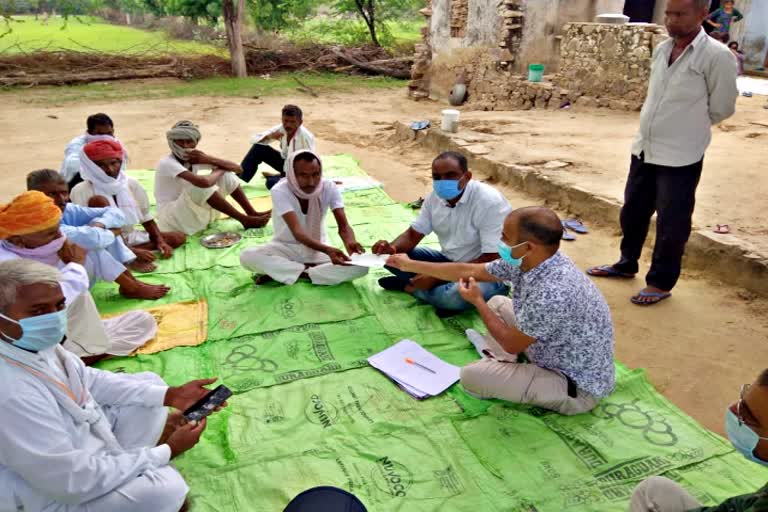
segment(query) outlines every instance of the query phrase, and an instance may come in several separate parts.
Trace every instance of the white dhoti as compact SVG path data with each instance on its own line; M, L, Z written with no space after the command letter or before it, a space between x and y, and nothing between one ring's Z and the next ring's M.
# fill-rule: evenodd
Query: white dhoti
M147 312L139 310L126 313L107 320L101 319L91 293L85 292L78 296L67 308L68 330L64 348L80 357L105 354L118 355L128 355L156 336L158 327L155 318Z
M246 249L241 252L240 257L241 265L248 270L255 273L268 275L277 281L289 285L295 283L302 273L306 272L313 284L322 285L334 285L359 278L367 274L368 268L356 266L334 265L327 255L313 251L313 257L307 257L308 250L301 244L288 244L274 241L263 245ZM306 264L316 265L307 269Z
M121 236L117 236L114 243L104 249L91 250L87 252L85 265L84 265L89 277L91 288L99 280L107 282L113 282L123 273L128 269L124 265L131 262L136 259L135 255L128 247Z
M219 178L216 185L206 188L201 188L184 181L182 194L173 201L160 206L156 217L156 221L161 231L180 231L188 235L193 235L206 229L208 225L218 219L219 212L206 203L214 193L218 192L225 197L229 195L240 187L240 181L234 173L228 172Z
M0 512L22 510L29 512L129 512L142 511L165 512L177 512L183 504L189 489L184 480L175 468L168 465L163 467L146 471L117 488L99 497L80 504L64 504L52 501L40 494L22 479L14 475L0 480L6 480L17 503L0 503ZM123 406L125 407L104 406L103 410L120 445L125 449L156 446L165 426L168 414L166 407ZM160 377L152 373L136 374L154 384L165 385Z

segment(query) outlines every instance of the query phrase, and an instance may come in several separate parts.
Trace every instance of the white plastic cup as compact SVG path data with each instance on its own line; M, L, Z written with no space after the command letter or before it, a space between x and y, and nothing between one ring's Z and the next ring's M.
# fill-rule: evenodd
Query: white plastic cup
M442 111L442 120L441 127L443 131L454 133L458 132L458 127L460 112L457 110L447 109Z

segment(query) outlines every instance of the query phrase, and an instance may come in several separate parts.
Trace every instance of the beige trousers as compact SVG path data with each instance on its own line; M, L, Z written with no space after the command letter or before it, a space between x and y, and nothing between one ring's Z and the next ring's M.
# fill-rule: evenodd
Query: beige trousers
M461 384L467 392L479 398L488 399L494 398L516 403L533 405L558 412L565 415L574 415L592 410L598 404L598 399L579 389L575 398L568 396L568 385L566 377L560 372L543 368L533 364L520 364L516 362L516 355L507 353L490 335L485 335L486 351L493 356L465 366L461 371ZM512 300L505 296L495 296L488 303L490 309L508 325L515 326L516 322Z
M156 221L161 231L180 231L190 236L206 229L208 225L219 218L219 212L206 203L212 195L217 192L226 197L240 187L240 182L237 176L231 172L227 172L219 178L215 186L204 188L196 187L184 180L183 185L183 190L180 196L172 202L163 205L158 211Z
M331 286L356 279L367 274L369 268L349 265L335 265L330 262L330 258L324 254L315 252L309 259L303 244L288 244L274 241L260 246L244 249L240 255L241 266L254 273L268 275L278 282L289 285L294 284L305 271L313 284ZM316 264L306 270L306 263Z
M629 508L630 512L686 512L703 506L684 489L671 480L664 477L655 476L642 481L636 488L631 499Z

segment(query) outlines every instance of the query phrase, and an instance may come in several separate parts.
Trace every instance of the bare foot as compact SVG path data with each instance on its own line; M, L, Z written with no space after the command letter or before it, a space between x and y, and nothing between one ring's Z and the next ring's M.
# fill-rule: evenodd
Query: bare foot
M261 285L269 283L274 281L274 279L270 276L265 274L263 275L254 275L253 278L254 283L258 286Z
M155 264L151 262L135 260L126 267L135 272L143 273L147 273L152 272L157 268Z
M152 285L137 280L129 285L121 285L119 289L120 294L127 298L131 298L149 300L156 300L166 295L170 291L169 287L162 285Z

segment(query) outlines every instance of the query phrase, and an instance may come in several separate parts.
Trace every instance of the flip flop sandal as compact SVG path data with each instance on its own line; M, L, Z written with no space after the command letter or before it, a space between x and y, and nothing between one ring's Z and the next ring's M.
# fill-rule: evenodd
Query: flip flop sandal
M567 231L566 227L564 222L563 224L563 228L562 239L568 241L572 241L576 240L576 237Z
M577 233L582 234L586 234L590 231L586 227L580 220L576 219L569 219L563 222L563 224L565 227Z
M721 234L730 234L731 232L729 225L726 224L724 225L717 224L714 233Z
M630 299L632 303L642 306L649 306L657 304L662 301L672 296L671 292L647 292L641 291L635 296ZM640 298L652 298L657 299L649 302L647 301L641 301Z
M629 279L633 279L635 276L635 274L631 274L625 273L618 271L611 265L603 265L601 266L593 267L587 270L587 274L594 277L619 278Z

